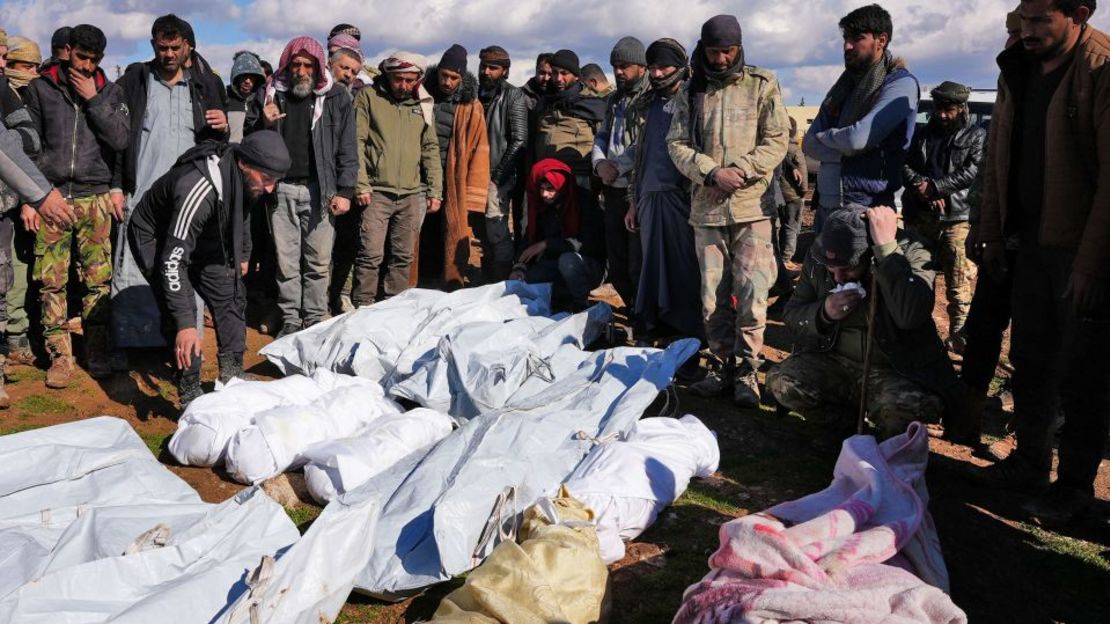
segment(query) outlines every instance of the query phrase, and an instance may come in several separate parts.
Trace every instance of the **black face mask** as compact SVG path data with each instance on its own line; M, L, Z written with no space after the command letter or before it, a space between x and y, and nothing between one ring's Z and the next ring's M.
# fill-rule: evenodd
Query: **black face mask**
M657 79L653 77L649 77L649 79L652 89L659 92L664 92L668 90L680 81L685 79L688 73L688 69L684 67L669 76L663 78Z

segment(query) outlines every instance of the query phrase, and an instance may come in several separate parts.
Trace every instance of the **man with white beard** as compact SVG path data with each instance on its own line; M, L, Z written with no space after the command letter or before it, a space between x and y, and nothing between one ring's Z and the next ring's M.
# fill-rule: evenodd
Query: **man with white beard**
M327 313L327 293L335 234L334 218L348 212L357 180L358 160L351 96L344 85L337 83L328 69L323 46L309 37L298 37L289 42L282 53L278 68L259 95L261 116L247 125L253 129L272 128L283 137L291 157L291 168L276 189L277 207L271 212L270 223L277 255L278 305L284 318L279 338L321 321Z

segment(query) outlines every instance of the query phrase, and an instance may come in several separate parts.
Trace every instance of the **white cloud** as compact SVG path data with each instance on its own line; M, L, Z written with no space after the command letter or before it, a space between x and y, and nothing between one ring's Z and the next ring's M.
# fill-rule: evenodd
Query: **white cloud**
M741 5L696 0L680 3L661 0L564 0L557 2L534 0L332 0L321 4L299 0L253 0L241 7L227 0L8 0L0 9L0 24L10 32L28 35L45 44L62 15L67 23L97 23L109 36L108 66L148 57L149 25L157 14L173 11L195 23L201 51L217 68L228 69L233 51L244 48L256 50L275 64L283 43L296 35L308 34L322 39L334 24L345 21L361 27L364 52L373 59L400 47L424 54L433 62L450 43L461 42L471 53L471 64L475 66L477 50L493 43L508 48L515 61L510 78L518 84L531 75L534 55L566 46L577 51L583 64L594 61L607 68L609 50L618 37L633 33L646 43L665 35L680 40L692 50L705 19L724 10L736 11L744 30L747 62L777 70L789 100L818 101L838 75L841 61L838 18L868 0L749 0ZM929 3L898 0L881 2L893 15L895 30L892 51L905 58L925 86L950 78L981 87L993 85L997 70L993 60L1004 39L1004 14L1016 4L1015 0L934 0ZM226 36L206 32L204 24L236 22L243 41L227 42ZM1092 21L1096 27L1110 31L1110 10L1103 9Z

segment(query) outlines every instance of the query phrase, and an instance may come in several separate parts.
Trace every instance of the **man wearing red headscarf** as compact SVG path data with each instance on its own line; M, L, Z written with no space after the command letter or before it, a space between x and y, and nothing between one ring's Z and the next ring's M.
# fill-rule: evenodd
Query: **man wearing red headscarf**
M605 271L604 216L594 202L579 202L574 176L570 167L559 160L548 158L538 162L533 166L527 182L528 210L525 226L525 248L514 267L509 279L521 279L530 283L551 282L554 287L554 299L568 301L571 310L586 308L589 292L601 284Z
M309 37L297 37L289 42L281 55L278 68L258 94L257 110L262 112L257 120L248 119L249 130L272 129L283 136L293 163L276 190L277 206L271 213L270 222L277 254L278 305L284 318L279 338L321 321L327 312L328 286L335 234L334 219L348 211L354 194L358 173L355 120L351 97L345 86L336 82L328 68L323 48L320 43Z

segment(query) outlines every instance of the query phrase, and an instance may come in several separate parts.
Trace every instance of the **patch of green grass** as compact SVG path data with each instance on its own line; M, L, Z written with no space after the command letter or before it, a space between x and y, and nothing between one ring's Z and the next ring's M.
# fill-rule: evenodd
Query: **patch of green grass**
M70 404L63 400L50 395L40 394L35 394L24 398L17 402L14 407L17 411L35 415L41 415L45 414L58 415L73 412L74 408Z
M1022 523L1022 528L1032 535L1040 543L1033 546L1039 550L1044 550L1076 559L1101 570L1110 574L1110 562L1103 558L1101 554L1105 547L1092 543L1051 532L1034 525Z
M724 497L708 488L699 485L695 482L691 484L683 495L675 502L675 506L683 506L692 505L702 507L723 514L731 516L739 516L744 514L745 510L724 499Z
M159 457L166 442L172 435L172 433L144 433L139 435L155 457Z
M295 506L285 506L284 509L288 516L303 534L311 525L322 512L322 508L310 505L297 505Z
M19 367L13 367L7 374L7 381L10 383L18 383L41 382L45 381L46 371L38 368L21 366Z
M0 426L0 436L18 433L39 428L39 425L21 424L10 426Z

